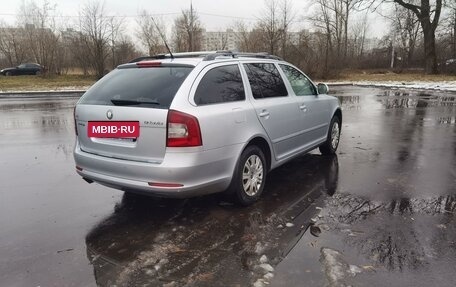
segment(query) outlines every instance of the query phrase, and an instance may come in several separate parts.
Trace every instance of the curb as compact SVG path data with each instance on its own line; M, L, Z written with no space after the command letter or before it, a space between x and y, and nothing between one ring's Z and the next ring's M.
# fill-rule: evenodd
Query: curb
M63 90L57 91L12 91L10 92L6 91L0 92L0 99L17 98L29 98L52 97L80 97L87 90ZM371 83L341 82L336 82L334 83L327 83L328 86L333 87L347 86L370 87L375 88L398 89L419 90L426 91L430 91L450 93L456 93L456 90L441 89L437 87L433 88L427 87L409 87L406 85L392 85L377 83L378 84Z
M49 96L52 97L80 97L87 90L63 90L59 91L22 91L0 92L0 99L17 98L37 98Z

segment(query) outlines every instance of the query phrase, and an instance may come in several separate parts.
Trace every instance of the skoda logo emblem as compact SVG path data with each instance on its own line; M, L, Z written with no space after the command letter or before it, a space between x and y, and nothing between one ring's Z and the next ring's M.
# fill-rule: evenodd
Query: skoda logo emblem
M106 114L107 118L110 120L113 118L113 114L112 110L108 110Z

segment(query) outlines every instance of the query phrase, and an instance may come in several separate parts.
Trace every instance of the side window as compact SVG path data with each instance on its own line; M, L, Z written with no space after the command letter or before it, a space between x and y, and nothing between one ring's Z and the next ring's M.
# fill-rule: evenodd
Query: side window
M195 93L194 100L197 105L205 105L219 103L245 100L245 93L241 74L238 65L228 65L214 68L209 71L204 75L199 84Z
M26 68L26 64L22 64L17 67L21 69Z
M280 66L284 72L290 83L294 92L297 96L313 95L317 95L315 88L308 78L304 75L298 70L290 66L281 64Z
M275 97L286 97L288 94L284 83L277 68L273 64L267 63L253 63L249 64L245 64L246 70L254 98L257 99Z

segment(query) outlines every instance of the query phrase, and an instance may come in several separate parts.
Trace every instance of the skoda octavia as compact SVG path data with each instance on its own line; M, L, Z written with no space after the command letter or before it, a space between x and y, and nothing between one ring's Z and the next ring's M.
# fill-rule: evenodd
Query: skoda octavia
M77 138L74 153L77 173L90 183L95 182L128 192L167 197L189 197L225 191L231 194L240 204L247 205L256 202L263 192L268 172L293 158L317 148L324 154L334 154L339 144L342 116L338 100L334 97L327 95L328 87L324 84L316 85L296 67L273 55L223 51L219 52L184 53L143 57L118 67L95 84L83 95L75 107L74 114Z

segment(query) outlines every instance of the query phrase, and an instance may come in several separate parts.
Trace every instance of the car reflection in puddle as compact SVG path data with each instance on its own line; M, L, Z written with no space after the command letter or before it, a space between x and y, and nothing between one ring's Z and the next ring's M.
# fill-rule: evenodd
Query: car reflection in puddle
M312 154L301 157L275 170L269 175L266 194L259 203L247 208L240 208L225 202L218 196L214 196L185 200L170 200L125 196L115 209L114 213L95 227L86 237L87 255L93 266L97 284L103 286L115 285L119 286L160 285L170 283L179 286L249 285L261 278L273 277L271 272L292 249L309 228L325 199L336 191L338 179L338 157L326 157Z

